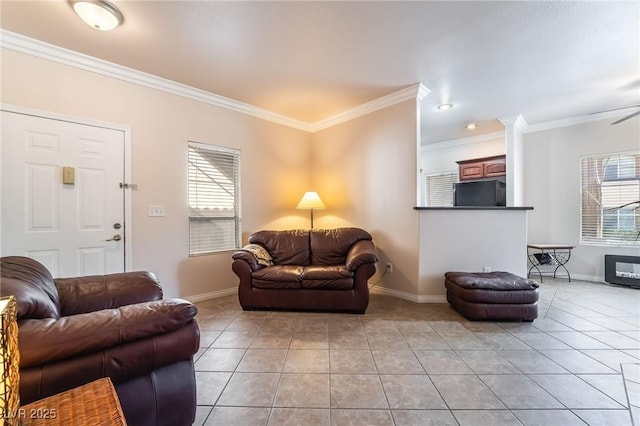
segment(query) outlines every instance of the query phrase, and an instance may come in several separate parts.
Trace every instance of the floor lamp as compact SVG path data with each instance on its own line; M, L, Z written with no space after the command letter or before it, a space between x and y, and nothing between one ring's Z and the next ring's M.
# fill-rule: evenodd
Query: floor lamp
M313 229L313 213L314 209L324 209L326 208L319 196L316 192L308 191L303 196L298 204L296 208L299 209L309 209L311 218L311 229Z

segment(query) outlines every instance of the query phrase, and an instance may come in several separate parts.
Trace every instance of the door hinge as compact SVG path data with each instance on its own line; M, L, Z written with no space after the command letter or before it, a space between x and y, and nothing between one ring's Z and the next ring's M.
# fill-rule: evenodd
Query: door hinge
M136 190L138 189L138 185L137 184L121 183L120 182L119 187L122 189L129 189Z

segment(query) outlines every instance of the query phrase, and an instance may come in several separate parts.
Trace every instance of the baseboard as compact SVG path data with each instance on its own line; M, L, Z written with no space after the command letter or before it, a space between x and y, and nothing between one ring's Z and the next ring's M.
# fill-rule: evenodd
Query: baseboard
M236 294L238 289L237 287L233 287L227 289L215 291L207 293L197 295L184 298L184 299L194 303L212 299L223 297L231 295Z
M576 280L594 282L601 283L605 283L604 278L605 277L600 276L596 276L581 274L575 274L571 273L571 278ZM558 274L558 278L562 278L562 276Z
M369 290L373 293L382 294L417 303L447 303L446 295L417 295L383 287L375 286ZM227 289L186 297L185 299L193 303L228 296L237 293L237 287L233 287Z
M416 303L447 303L446 295L417 295L410 293L378 286L375 286L370 289L370 292L394 297ZM185 299L193 303L232 295L237 293L237 287L232 287L227 289L186 297ZM606 282L599 276L594 276L579 274L572 274L572 279L576 280L602 283Z
M600 283L605 283L604 277L600 276L594 276L590 275L580 274L571 273L571 279L574 280L591 282ZM529 278L538 281L540 280L540 276L534 271L529 276ZM543 284L545 278L553 278L552 274L548 274L543 273L542 278ZM557 279L567 279L567 276L560 273L557 274Z
M378 286L375 286L369 290L372 293L381 294L390 296L409 301L416 303L447 303L446 295L416 295L414 294Z

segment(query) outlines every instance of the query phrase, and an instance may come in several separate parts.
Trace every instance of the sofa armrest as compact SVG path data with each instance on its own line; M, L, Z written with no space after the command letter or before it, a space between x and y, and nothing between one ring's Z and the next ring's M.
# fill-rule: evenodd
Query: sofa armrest
M98 352L112 347L177 330L193 320L198 310L191 302L178 299L161 300L124 306L117 309L109 309L64 317L57 319L29 319L19 322L19 344L21 368L30 367L77 356Z
M347 254L346 261L347 269L354 271L360 266L366 263L376 263L378 260L374 245L371 240L360 240L351 246Z
M242 249L236 251L231 257L235 260L242 260L248 263L252 272L265 267L273 265L272 259L266 248L258 244L253 243L244 246Z
M257 263L257 260L254 255L246 251L239 250L233 253L232 258L236 261L240 260L246 262L249 266L252 272L259 269L263 266Z
M111 309L133 304L158 300L162 299L163 293L157 278L152 272L131 272L125 273L69 278L54 279L58 292L60 304L60 315L65 316L91 312L106 309Z

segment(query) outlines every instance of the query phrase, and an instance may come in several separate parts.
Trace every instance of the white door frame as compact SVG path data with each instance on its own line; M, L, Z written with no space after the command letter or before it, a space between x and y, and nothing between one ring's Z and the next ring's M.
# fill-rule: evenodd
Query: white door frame
M0 111L4 111L43 118L103 128L113 130L122 131L124 135L124 183L131 184L131 128L128 126L89 119L83 117L73 116L8 104L0 103ZM124 190L124 197L125 203L124 210L125 230L126 234L125 243L125 271L131 271L133 254L132 247L132 198L131 191L134 190L129 188Z

